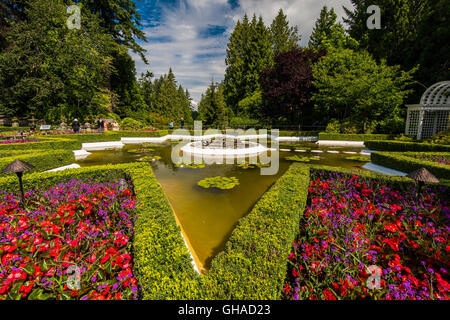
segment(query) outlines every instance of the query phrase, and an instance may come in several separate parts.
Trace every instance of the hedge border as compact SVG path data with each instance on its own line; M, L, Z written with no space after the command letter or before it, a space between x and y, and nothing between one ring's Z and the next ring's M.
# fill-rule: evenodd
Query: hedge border
M168 134L168 130L162 130L158 131L147 132L131 131L112 131L100 134L96 133L88 134L73 134L55 135L37 136L38 142L20 143L15 143L0 145L0 150L21 150L44 149L51 149L55 150L62 149L67 149L74 150L81 149L82 143L93 142L97 142L120 141L122 137L160 137Z
M6 152L4 151L0 151L0 154L7 155L0 158L0 169L2 169L15 160L19 159L28 163L34 166L35 168L31 170L24 172L24 174L30 174L34 172L44 171L53 169L71 164L75 162L75 157L72 150L19 150L17 151Z
M388 140L392 139L397 135L389 134L344 134L330 133L322 132L320 133L319 134L319 140L324 140L347 141L356 141L377 140Z
M189 298L189 292L198 292L198 276L193 269L190 256L181 234L181 230L177 224L173 212L161 186L157 181L149 164L139 163L130 164L110 165L68 170L59 172L43 173L33 173L24 177L24 190L32 190L37 186L44 189L74 179L91 179L95 181L109 181L115 178L125 178L130 179L133 185L137 200L133 247L134 259L134 271L139 280L141 290L140 294L147 299L170 299L181 295L185 298ZM17 192L18 186L16 177L11 175L0 178L0 189L9 192ZM195 290L185 286L189 284L189 278L195 281Z
M388 141L384 140L378 141L369 140L365 141L365 145L368 149L382 151L413 151L434 152L432 151L439 152L450 152L450 145L431 144L425 143L408 142L400 141Z
M397 170L408 173L419 169L423 167L427 169L439 178L450 179L450 166L443 164L439 164L432 161L422 160L414 158L413 155L429 155L446 156L450 158L450 152L436 153L420 153L408 152L404 153L386 152L376 152L371 154L371 159L373 163Z
M248 215L240 220L237 226L232 233L224 251L213 259L209 275L211 281L208 288L208 298L212 296L217 299L233 299L254 300L279 299L287 270L289 251L297 233L300 219L306 205L309 185L309 168L301 164L292 164L288 170L260 199Z

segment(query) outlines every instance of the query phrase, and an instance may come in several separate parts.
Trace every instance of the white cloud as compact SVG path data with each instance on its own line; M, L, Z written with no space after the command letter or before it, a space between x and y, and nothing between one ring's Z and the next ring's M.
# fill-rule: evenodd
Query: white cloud
M323 5L334 7L339 17L343 15L342 5L351 6L350 0L338 0L334 1L314 0L239 0L240 7L233 10L227 0L185 0L180 2L175 6L163 7L160 20L157 26L144 29L149 42L143 45L148 51L147 55L150 65L145 65L137 55L133 55L139 75L149 68L157 77L168 72L170 66L174 71L177 81L190 91L193 98L197 103L212 79L219 81L223 80L225 66L226 44L237 20L242 18L244 13L262 15L266 24L270 24L280 8L286 13L291 24L298 25L302 36L302 45L307 44L313 27ZM204 37L207 28L219 26L226 28L225 33L214 37ZM142 15L145 20L145 14Z

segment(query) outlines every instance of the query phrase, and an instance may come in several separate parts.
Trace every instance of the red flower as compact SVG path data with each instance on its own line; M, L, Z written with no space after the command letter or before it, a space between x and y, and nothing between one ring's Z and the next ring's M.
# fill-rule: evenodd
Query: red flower
M289 293L291 290L290 286L287 282L285 285L285 288L284 289L285 293Z
M325 296L325 300L337 300L335 296L330 290L329 288L328 288L324 290L323 293Z

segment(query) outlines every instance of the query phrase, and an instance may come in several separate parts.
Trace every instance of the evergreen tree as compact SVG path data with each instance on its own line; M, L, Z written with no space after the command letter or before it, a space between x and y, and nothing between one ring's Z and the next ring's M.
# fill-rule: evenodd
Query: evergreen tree
M114 94L108 90L109 75L114 71L110 54L116 45L99 25L99 21L93 14L82 20L82 30L69 30L66 25L66 8L62 0L55 0L50 3L44 0L30 0L24 12L27 18L26 22L14 22L6 38L11 45L0 54L0 113L12 116L23 116L33 112L37 117L53 121L60 121L62 117L69 118L75 117L80 118L110 112Z
M222 128L225 126L227 118L225 105L223 93L223 86L220 84L212 82L206 91L206 93L202 95L198 110L200 118L205 126L212 126L218 128Z
M144 33L140 28L141 25L140 20L141 18L137 10L136 2L132 0L76 0L72 2L83 4L83 8L90 11L93 14L98 15L101 20L101 26L104 27L107 33L113 36L114 40L120 45L132 50L133 52L138 53L145 62L148 62L143 54L147 51L139 45L136 40L147 41ZM68 5L73 1L65 1Z
M403 64L404 60L417 38L417 29L420 23L430 10L433 10L433 2L426 0L351 0L353 5L353 9L344 8L347 16L344 20L349 26L349 35L360 43L361 48L367 49L377 60L386 59L389 65ZM369 16L366 9L372 5L378 5L381 11L381 30L369 30L367 27L367 20Z
M227 105L232 108L235 114L239 113L238 105L240 101L254 94L254 92L259 90L259 78L262 71L273 63L273 54L271 38L269 30L264 24L262 17L257 18L255 14L250 23L245 15L242 23L238 22L235 29L231 35L227 51L226 66L227 66L224 83L224 92Z
M332 7L329 11L326 5L321 9L320 15L315 24L315 26L311 35L309 43L309 48L315 49L324 48L334 47L351 48L356 48L358 44L354 39L346 35L344 28L341 23L337 23L337 15Z
M384 133L404 129L404 108L401 107L406 96L412 92L406 88L411 84L412 75L416 69L406 72L400 70L399 66L387 66L385 62L378 63L365 51L358 52L348 49L333 49L328 51L327 55L313 66L314 85L317 89L312 98L315 103L316 110L327 120L336 119L340 121L346 121L357 126L360 133L371 133L375 128Z
M289 51L297 47L302 37L299 35L298 26L290 27L287 18L282 9L280 9L277 16L274 19L270 27L271 40L273 44L274 55L284 52Z

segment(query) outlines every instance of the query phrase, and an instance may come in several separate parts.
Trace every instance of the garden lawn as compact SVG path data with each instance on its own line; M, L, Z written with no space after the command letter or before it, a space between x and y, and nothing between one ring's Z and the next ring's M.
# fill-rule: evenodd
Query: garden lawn
M300 300L305 299L361 299L365 298L378 299L450 299L449 268L449 222L450 214L449 203L443 198L449 191L444 187L428 188L417 199L414 184L405 184L403 190L390 187L376 180L333 172L318 172L312 172L309 194L308 205L300 223L300 231L289 256L290 266L282 295L286 299ZM375 280L377 271L371 272L367 270L369 266L378 266L382 273L378 284ZM379 285L379 289L369 290L368 284Z
M131 254L135 201L134 196L130 190L116 182L99 183L88 180L73 180L48 189L26 192L24 205L21 205L18 198L2 191L0 195L0 299L109 299L137 299L137 281L133 273L133 258ZM69 271L75 266L81 270L80 290L68 287ZM75 280L77 273L70 275Z

